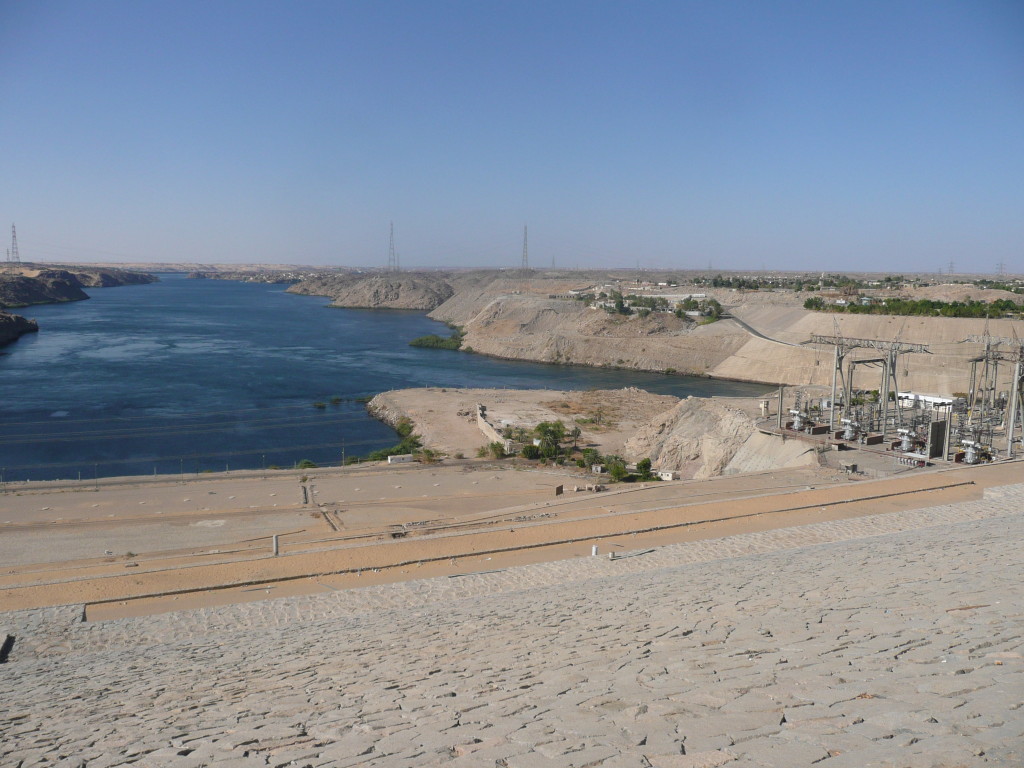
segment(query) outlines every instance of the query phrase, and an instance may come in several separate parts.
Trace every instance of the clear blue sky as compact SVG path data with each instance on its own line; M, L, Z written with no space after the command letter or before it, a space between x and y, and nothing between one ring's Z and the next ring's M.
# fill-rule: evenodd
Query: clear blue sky
M171 2L0 0L0 225L17 224L22 259L126 260L384 265L391 220L403 266L518 266L523 226L529 223L531 265L687 268L935 270L953 260L957 270L1024 272L1024 4L1019 1L738 2L443 2Z

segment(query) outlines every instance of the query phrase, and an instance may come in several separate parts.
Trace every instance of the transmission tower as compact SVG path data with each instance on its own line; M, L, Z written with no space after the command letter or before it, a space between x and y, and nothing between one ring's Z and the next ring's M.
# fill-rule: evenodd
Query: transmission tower
M948 264L948 273L949 275L953 275L955 271L955 264L953 260L950 260Z
M390 225L388 256L387 272L395 272L399 271L398 257L395 250L393 221Z
M528 247L527 226L524 225L523 247L521 268L523 272L529 271L528 256Z
M20 259L17 240L15 224L12 224L12 243L8 259L13 264L20 264Z

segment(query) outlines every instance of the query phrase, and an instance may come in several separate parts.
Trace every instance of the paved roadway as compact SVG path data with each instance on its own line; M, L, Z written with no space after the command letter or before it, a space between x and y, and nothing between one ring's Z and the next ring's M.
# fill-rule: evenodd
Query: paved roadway
M644 768L794 766L1024 766L1024 584L1020 555L1024 534L1024 485L987 489L982 500L670 546L611 561L599 556L450 579L437 579L109 622L81 623L81 606L0 614L0 626L16 638L8 661L0 669L0 765L11 766L420 766L591 766Z

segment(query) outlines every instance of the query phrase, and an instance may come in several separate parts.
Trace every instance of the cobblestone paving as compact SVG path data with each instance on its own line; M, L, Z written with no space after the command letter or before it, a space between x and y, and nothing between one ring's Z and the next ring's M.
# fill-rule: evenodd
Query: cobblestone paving
M0 627L17 638L8 662L0 667L0 766L433 766L731 766L1024 766L1024 581L1020 555L1024 541L1024 485L988 490L983 501L666 547L638 557L582 559L484 574L100 623L81 623L81 607L0 614Z

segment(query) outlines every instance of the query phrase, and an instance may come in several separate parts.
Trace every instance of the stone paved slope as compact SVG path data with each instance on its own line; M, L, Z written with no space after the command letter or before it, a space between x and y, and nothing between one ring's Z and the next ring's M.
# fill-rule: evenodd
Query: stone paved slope
M81 607L1 614L0 624L17 637L9 662L0 668L0 766L280 766L732 766L1018 766L1024 764L1024 585L1020 556L1024 532L1024 485L988 490L982 501L674 546L615 560L589 558L478 575L104 623L77 623Z

